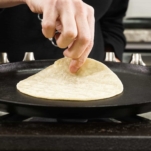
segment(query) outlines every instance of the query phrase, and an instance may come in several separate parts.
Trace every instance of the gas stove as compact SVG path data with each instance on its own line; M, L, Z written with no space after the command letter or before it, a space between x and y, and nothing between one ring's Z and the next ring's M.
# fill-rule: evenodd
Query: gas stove
M70 119L72 120L60 119L54 119L35 117L26 117L17 115L9 114L3 114L0 118L0 151L3 150L29 151L33 150L38 151L36 150L62 151L95 151L141 151L151 151L151 121L147 118L139 116L128 117L116 119L88 119L78 120Z

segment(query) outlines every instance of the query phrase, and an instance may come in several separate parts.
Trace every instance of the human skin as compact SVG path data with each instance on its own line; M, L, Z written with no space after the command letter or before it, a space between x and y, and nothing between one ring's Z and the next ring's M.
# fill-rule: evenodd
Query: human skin
M71 58L72 58L72 60L69 67L71 72L73 73L77 72L80 67L82 66L92 49L94 41L94 23L95 25L94 11L93 7L90 6L85 3L81 0L0 0L0 8L12 7L18 5L23 4L27 4L31 11L35 13L38 13L43 14L42 27L42 31L43 35L47 38L52 38L54 35L56 29L60 29L61 33L55 36L57 44L60 48L66 48L64 52L64 56Z

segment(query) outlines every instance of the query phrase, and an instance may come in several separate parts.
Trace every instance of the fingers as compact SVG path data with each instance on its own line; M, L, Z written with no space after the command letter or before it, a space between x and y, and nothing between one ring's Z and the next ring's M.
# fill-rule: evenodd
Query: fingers
M42 25L42 29L43 35L47 38L52 38L54 35L55 31L56 21L58 17L58 13L56 9L55 8L56 3L52 1L51 0L49 4L46 5L50 5L50 6L45 7L45 9L43 11L43 16ZM50 7L51 5L51 11L50 8Z
M51 12L50 10L50 6L45 8L43 12L42 31L46 38L51 38L54 36L55 30L56 29L60 32L62 32L60 34L56 34L55 36L57 44L60 48L64 48L69 47L64 51L64 55L68 57L73 59L71 62L70 67L70 71L74 73L82 66L89 54L93 46L94 34L94 12L93 8L83 2L84 1L78 0L67 1L61 0L49 0L52 2L51 7Z
M89 45L84 52L80 57L81 58L75 59L73 59L70 64L69 68L71 73L76 73L82 65L83 65L87 58L93 46L94 45L90 43Z
M94 40L95 26L95 22L94 11L93 7L90 6L86 4L87 6L88 11L89 13L87 17L88 22L89 26L89 29L91 33L91 42L90 42L93 46Z
M59 19L58 21L57 19L56 23L56 27L55 25L56 30L60 33L62 32L62 25Z
M75 20L74 15L75 17L73 9L71 2L72 1L67 1L66 5L64 2L63 5L64 3L64 7L61 7L60 12L59 11L60 16L59 18L61 22L62 26L61 34L60 35L57 40L57 45L61 48L65 48L73 42L77 35L77 29Z
M64 55L70 58L77 59L81 56L87 47L90 41L91 37L91 36L89 32L89 28L87 20L83 17L79 17L76 19L77 23L78 35L76 39L73 43L72 46L64 51Z
M89 28L90 34L91 37L87 47L86 48L80 57L76 59L73 59L70 64L70 70L72 73L76 73L82 65L83 65L87 58L93 47L94 39L94 28L95 30L94 25L95 27L94 11L93 8L92 8L88 6L87 8L88 8L89 15L88 13L87 18Z
M75 41L74 42L71 47L64 51L64 55L70 58L76 59L80 57L83 53L87 47L90 41L91 37L90 31L87 18L87 14L86 10L83 6L83 5L82 1L80 4L77 4L78 10L76 10L76 14L75 19L77 27L78 33L78 34Z

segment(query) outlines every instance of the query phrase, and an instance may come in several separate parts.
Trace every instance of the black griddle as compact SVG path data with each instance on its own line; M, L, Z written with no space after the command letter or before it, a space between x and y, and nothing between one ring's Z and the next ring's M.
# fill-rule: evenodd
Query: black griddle
M42 60L44 61L39 61L21 62L5 64L0 65L0 110L5 111L11 113L15 113L26 116L36 116L58 118L72 119L75 118L79 119L88 118L98 118L119 117L130 116L150 111L151 109L151 67L146 67L121 63L104 62L108 67L116 73L121 80L124 86L124 92L121 94L112 98L101 100L92 101L86 102L73 101L73 102L68 101L64 101L41 99L35 98L21 93L16 89L16 85L19 81L24 79L38 72L44 68L54 63L54 60Z

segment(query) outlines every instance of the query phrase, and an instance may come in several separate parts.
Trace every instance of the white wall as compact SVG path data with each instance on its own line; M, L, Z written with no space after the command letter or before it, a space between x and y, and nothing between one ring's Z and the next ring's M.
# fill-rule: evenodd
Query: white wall
M128 9L126 17L136 17L134 18L141 17L147 17L151 18L151 0L130 0Z

